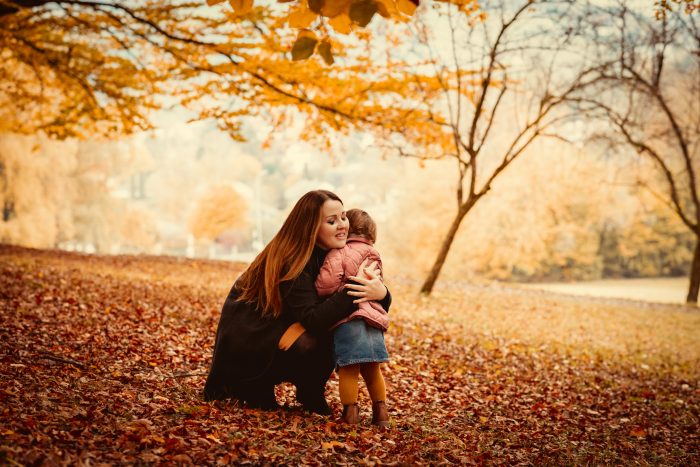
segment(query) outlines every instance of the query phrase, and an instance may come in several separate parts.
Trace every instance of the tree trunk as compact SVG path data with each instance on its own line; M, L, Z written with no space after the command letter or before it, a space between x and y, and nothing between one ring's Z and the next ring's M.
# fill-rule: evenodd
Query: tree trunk
M421 294L430 295L450 249L462 220L469 211L473 205L473 202L463 208L460 207L442 243L439 253L431 270L421 288L420 292Z
M700 236L696 235L696 244L693 259L691 264L689 289L686 301L688 303L697 304L698 298L698 293L700 289Z

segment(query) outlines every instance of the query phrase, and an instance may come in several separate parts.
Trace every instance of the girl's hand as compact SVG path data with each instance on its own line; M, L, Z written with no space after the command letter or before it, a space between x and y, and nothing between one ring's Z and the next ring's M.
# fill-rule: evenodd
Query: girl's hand
M348 282L345 287L351 290L347 292L350 296L360 297L353 302L357 304L364 302L375 300L382 300L388 292L381 280L378 269L374 262L370 265L364 264L368 262L365 260L358 271L357 276L352 276L348 278L358 284ZM362 274L359 273L362 270Z

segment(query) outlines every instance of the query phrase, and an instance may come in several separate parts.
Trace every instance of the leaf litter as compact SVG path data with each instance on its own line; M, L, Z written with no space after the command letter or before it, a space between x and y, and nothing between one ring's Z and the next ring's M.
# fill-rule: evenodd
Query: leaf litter
M7 464L166 463L179 464L423 464L646 464L691 465L700 463L700 390L697 367L670 352L643 364L620 357L621 353L594 351L576 339L568 348L526 335L516 336L480 315L501 306L533 309L574 306L565 298L551 294L489 293L468 287L437 293L434 299L417 300L411 284L393 283L392 325L386 337L392 361L384 367L392 425L387 431L370 427L370 403L365 392L361 393L362 425L348 428L338 422L341 411L335 375L327 386L327 396L335 415L326 417L305 413L295 401L293 387L285 383L276 388L282 410L257 412L235 401L205 403L201 396L222 301L243 265L218 261L142 256L108 257L0 246L0 307L2 311L0 383L0 462ZM691 327L696 326L696 311L686 313ZM601 307L592 299L590 308Z

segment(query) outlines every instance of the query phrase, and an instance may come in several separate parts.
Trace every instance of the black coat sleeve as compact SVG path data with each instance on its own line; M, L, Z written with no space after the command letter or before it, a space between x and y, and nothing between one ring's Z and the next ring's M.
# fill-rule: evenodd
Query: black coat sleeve
M289 313L295 321L300 322L304 328L313 334L319 334L327 331L334 324L351 314L358 307L353 302L354 298L342 290L324 300L319 297L316 291L314 280L308 272L304 271L299 277L292 281L283 282L280 287L285 314Z
M384 299L380 300L379 303L384 309L387 313L392 302L392 297L387 286L387 293Z

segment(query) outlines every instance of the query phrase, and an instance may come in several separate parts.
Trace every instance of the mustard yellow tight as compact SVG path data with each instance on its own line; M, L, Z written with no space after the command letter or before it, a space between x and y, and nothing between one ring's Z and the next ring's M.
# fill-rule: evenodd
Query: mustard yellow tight
M380 369L380 363L364 363L362 364L350 365L339 368L339 388L341 403L345 405L353 404L357 403L359 390L358 385L359 375L361 374L367 386L370 397L373 402L382 401L386 401L386 388L384 379Z

